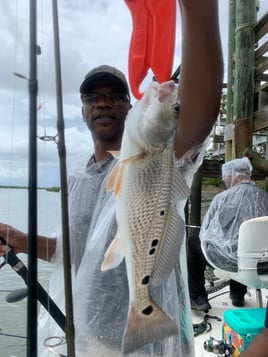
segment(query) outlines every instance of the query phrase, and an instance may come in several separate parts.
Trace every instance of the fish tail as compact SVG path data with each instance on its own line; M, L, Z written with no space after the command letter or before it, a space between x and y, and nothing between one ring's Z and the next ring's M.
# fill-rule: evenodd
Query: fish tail
M150 300L149 304L143 311L139 311L131 306L129 310L128 318L123 338L122 345L122 353L125 355L131 353L145 345L159 339L178 334L178 328L176 324L157 306L153 300Z

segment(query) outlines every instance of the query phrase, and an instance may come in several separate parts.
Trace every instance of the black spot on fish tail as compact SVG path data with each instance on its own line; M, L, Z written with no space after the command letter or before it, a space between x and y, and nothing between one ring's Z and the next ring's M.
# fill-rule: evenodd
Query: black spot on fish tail
M150 276L148 275L146 276L142 279L142 285L147 285L148 284L150 280Z
M153 248L149 251L149 255L153 255L156 251L156 250L157 249Z
M151 244L152 247L154 247L158 245L159 241L158 239L154 239Z
M142 313L145 315L149 315L152 314L153 310L153 307L150 305L148 306L143 310L142 309Z
M178 328L176 324L157 306L153 300L150 300L148 305L143 311L139 311L133 307L130 306L128 317L123 338L122 347L122 352L124 356L135 351L148 344L161 339L174 335L178 334Z

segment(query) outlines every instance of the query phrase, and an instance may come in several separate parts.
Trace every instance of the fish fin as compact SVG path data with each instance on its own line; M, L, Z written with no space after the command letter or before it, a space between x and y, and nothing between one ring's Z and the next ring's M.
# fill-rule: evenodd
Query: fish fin
M141 312L143 311L138 311L132 306L130 306L127 323L125 329L122 344L122 352L124 355L133 352L141 347L158 339L162 339L170 336L178 334L178 328L176 324L157 306L153 300L150 300L146 313Z
M119 162L115 165L111 171L106 184L106 188L107 192L114 190L114 195L117 196L120 191L126 164L132 163L137 161L144 157L145 153L141 152L137 154L123 160ZM112 150L108 152L112 153Z
M117 174L115 179L114 186L113 191L114 189L114 194L116 197L119 193L120 192L123 179L124 172L125 170L125 166L120 161L119 164Z
M113 190L115 186L116 180L117 174L118 176L119 167L119 163L118 161L112 169L107 180L106 185L106 191L108 192Z
M168 217L165 218L166 220L167 227L164 234L165 236L161 247L159 247L159 254L156 258L152 275L151 280L152 285L157 286L161 285L167 278L175 266L175 265L179 258L179 254L185 231L185 226L184 221L177 211L175 207L176 202L181 200L185 200L190 194L190 190L186 182L184 177L180 174L178 170L173 170L172 184L171 197L171 202L170 207L167 213Z
M135 162L141 159L145 156L145 152L140 152L128 158L122 160L123 165L124 164L127 164Z
M172 184L171 199L175 201L186 199L190 194L191 193L190 189L187 184L185 179L177 169L173 170Z
M117 196L120 191L124 172L124 166L121 162L117 162L116 164L111 171L109 176L107 180L106 187L107 192L114 190L114 195Z
M124 257L121 252L118 238L118 234L111 243L106 251L104 256L104 260L101 267L101 271L104 271L115 268L116 267L121 263Z
M114 195L117 196L121 189L121 187L125 170L125 165L132 163L140 159L144 156L144 153L138 153L138 154L123 160L117 163L111 171L111 172L108 178L106 186L106 190L109 191L113 190L114 191Z
M158 286L162 284L167 278L173 269L175 265L179 260L179 255L180 249L184 235L185 225L183 220L177 212L175 208L171 207L168 214L169 216L166 220L168 227L162 244L159 248L159 253L155 261L153 272L151 278L151 282L153 286Z
M114 158L119 159L120 153L120 151L116 150L112 150L107 152L110 153Z

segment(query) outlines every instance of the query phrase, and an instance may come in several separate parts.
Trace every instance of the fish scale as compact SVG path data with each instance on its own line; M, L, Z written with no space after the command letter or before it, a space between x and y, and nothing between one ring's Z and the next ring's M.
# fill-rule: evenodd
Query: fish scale
M139 162L131 167L126 173L129 177L127 189L126 193L122 187L122 194L128 195L131 214L130 221L130 230L135 239L132 240L133 253L135 256L135 249L137 252L135 258L139 257L139 261L144 252L144 249L149 250L153 239L161 237L166 219L164 216L159 215L162 210L166 211L169 204L170 198L171 175L161 172L161 164L163 156L167 159L169 149L159 154L155 155L154 160L147 156L143 161L147 161L146 170L139 171ZM145 274L150 274L155 260L155 256L148 256L145 260L144 265L141 270L146 268ZM150 183L147 188L146 182ZM143 236L139 234L143 232Z
M149 343L178 333L178 327L153 300L150 294L150 287L163 284L177 263L181 244L184 234L184 222L177 212L176 207L178 201L186 199L190 191L182 176L174 165L174 137L180 112L174 107L177 102L177 95L174 83L170 81L162 84L154 83L145 93L142 99L135 104L127 116L118 164L111 173L107 185L107 189L113 189L116 197L116 217L118 225L117 235L105 254L102 270L114 268L125 258L129 289L129 310L122 345L122 352L126 354L130 353Z
M143 291L149 289L141 284L144 277L151 278L154 274L153 269L155 265L162 264L158 267L158 271L166 271L165 264L171 256L167 255L163 256L165 251L170 252L175 248L178 254L184 232L184 224L181 218L173 208L174 219L169 219L167 224L167 215L171 215L172 204L171 197L172 191L173 151L172 147L170 146L160 153L155 154L153 159L150 157L146 157L142 160L147 161L147 165L141 164L147 169L140 171L139 168L140 162L132 166L130 170L125 173L128 177L126 191L122 187L122 194L129 196L129 211L131 211L130 224L131 233L135 237L132 241L132 248L133 260L140 263L135 265L136 291L136 297L138 309L144 308L144 299L141 294L149 295ZM178 237L176 247L170 245L168 238L165 242L167 248L162 253L162 259L157 257L163 245L161 241L162 237L171 235ZM159 285L163 282L164 278L160 277L156 273L154 277L154 285ZM180 192L180 195L185 198L189 193L189 189L185 183L184 192ZM152 241L159 241L153 254L149 254L152 248ZM150 181L152 184L148 187L142 183ZM178 221L181 228L181 230L178 229ZM146 177L150 175L150 180ZM141 262L141 257L145 258ZM143 203L141 206L140 201Z

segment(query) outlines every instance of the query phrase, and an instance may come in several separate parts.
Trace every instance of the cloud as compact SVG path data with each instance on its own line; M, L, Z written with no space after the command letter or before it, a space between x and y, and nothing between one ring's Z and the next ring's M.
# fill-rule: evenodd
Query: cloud
M85 75L92 67L106 63L119 67L127 76L128 64L128 50L132 27L132 19L128 8L123 0L59 0L58 5L61 57L63 100L63 106L68 168L80 157L87 154L92 147L91 137L81 118L81 108L79 94L79 86ZM28 81L13 75L14 71L29 78L29 4L23 0L0 2L0 10L2 14L0 41L2 47L0 73L1 78L0 91L0 185L9 184L15 184L27 185L28 181L29 112L28 105ZM41 49L41 53L38 57L38 82L39 86L37 136L48 135L53 137L57 132L55 69L52 14L51 3L45 1L38 3L38 24L37 39ZM59 163L57 146L54 142L38 140L38 186L59 185ZM220 23L222 40L225 59L225 73L227 68L228 34L228 0L219 0L220 10ZM180 63L180 49L181 45L180 30L180 18L178 14L176 49L174 60L174 71ZM265 0L261 0L261 13L264 13ZM152 75L150 71L147 81L151 79ZM148 84L145 80L143 88Z

